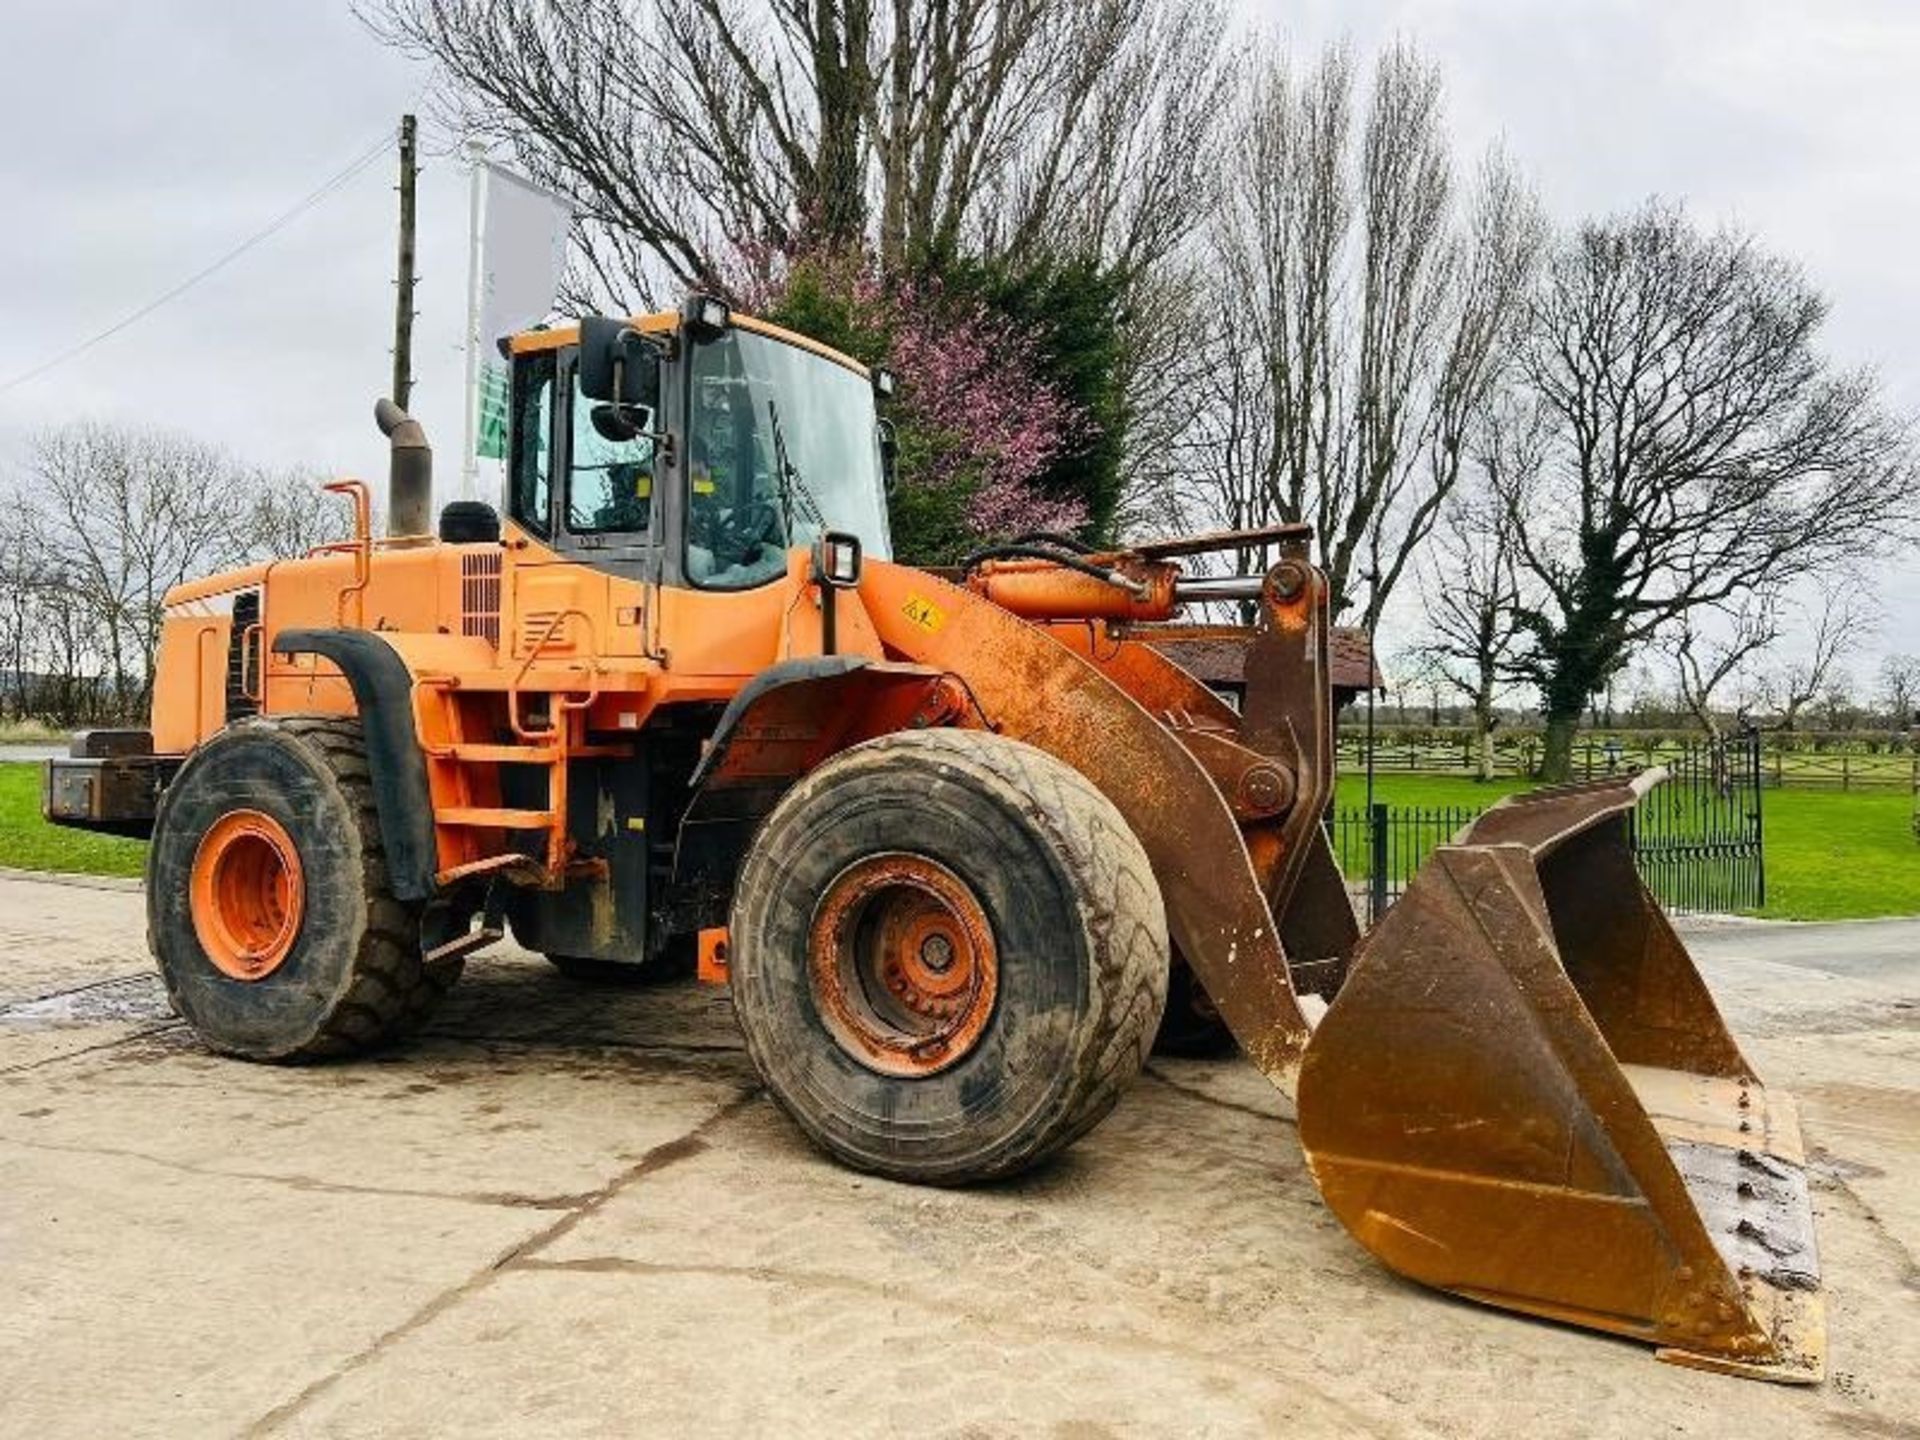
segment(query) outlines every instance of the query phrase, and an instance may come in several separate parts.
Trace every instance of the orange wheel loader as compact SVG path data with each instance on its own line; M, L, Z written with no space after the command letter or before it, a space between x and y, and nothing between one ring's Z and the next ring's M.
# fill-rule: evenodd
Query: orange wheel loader
M1628 819L1646 778L1541 792L1503 803L1437 853L1365 937L1321 827L1334 779L1327 592L1300 528L1176 538L1098 554L1062 535L1022 535L936 574L889 560L890 375L696 294L681 310L511 336L510 448L504 509L456 501L429 534L430 454L418 425L385 401L376 410L393 448L389 535L372 535L366 486L339 482L357 512L352 540L184 585L167 596L150 731L83 734L46 775L49 819L149 835L149 942L177 1010L212 1050L261 1062L356 1054L418 1027L472 952L507 932L566 970L643 975L689 967L727 985L754 1065L795 1124L844 1163L907 1181L961 1185L1033 1166L1095 1126L1143 1065L1174 974L1213 1007L1251 1061L1297 1101L1300 1138L1320 1191L1354 1238L1399 1272L1479 1301L1649 1341L1664 1359L1774 1380L1816 1381L1824 1368L1820 1279L1793 1105L1761 1084L1631 861ZM1263 542L1281 557L1263 576L1207 579L1182 561ZM1209 685L1171 657L1197 635L1236 654L1237 685ZM1245 628L1179 624L1185 605L1240 601Z

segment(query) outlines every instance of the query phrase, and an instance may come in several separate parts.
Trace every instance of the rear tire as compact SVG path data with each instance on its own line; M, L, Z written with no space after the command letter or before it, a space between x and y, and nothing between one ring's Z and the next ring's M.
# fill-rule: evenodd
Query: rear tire
M420 953L421 908L391 894L359 722L351 718L277 717L234 724L196 749L162 796L147 861L149 943L174 1006L210 1049L259 1061L297 1061L376 1048L418 1027L462 971L460 958L425 964Z
M1036 748L978 732L939 730L895 734L852 748L801 779L766 820L740 873L731 915L731 990L748 1051L775 1097L813 1141L847 1164L902 1180L951 1186L1012 1174L1048 1158L1103 1119L1142 1066L1165 1000L1169 948L1161 896L1142 846L1109 800L1073 769Z

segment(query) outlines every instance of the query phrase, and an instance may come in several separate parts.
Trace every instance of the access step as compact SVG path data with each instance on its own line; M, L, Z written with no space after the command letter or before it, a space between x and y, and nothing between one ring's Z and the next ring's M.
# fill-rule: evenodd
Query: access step
M514 830L550 828L556 819L555 812L548 810L462 806L445 808L435 812L435 822L443 825Z
M430 758L473 763L493 763L550 765L559 758L559 751L549 747L491 743L467 743L463 742L434 747L428 751Z

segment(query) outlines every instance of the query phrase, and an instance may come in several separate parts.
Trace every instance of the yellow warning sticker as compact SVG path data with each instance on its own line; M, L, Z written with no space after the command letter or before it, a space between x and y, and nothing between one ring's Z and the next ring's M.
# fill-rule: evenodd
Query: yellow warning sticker
M928 599L918 595L909 595L902 608L904 613L910 621L930 633L936 632L943 625L945 618L944 612Z
M692 488L694 493L702 495L711 495L717 492L717 486L715 481L709 478L702 478L697 476L693 479Z

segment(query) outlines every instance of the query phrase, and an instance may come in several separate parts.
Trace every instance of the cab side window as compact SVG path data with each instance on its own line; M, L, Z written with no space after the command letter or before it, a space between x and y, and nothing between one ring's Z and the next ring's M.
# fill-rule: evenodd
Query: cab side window
M555 365L552 353L531 355L515 366L511 455L511 514L518 523L544 538L551 534L552 448L551 444Z
M649 528L655 469L655 444L652 438L638 432L652 421L644 411L622 410L592 401L581 393L576 375L571 384L570 450L567 501L567 528L575 534L644 535Z

